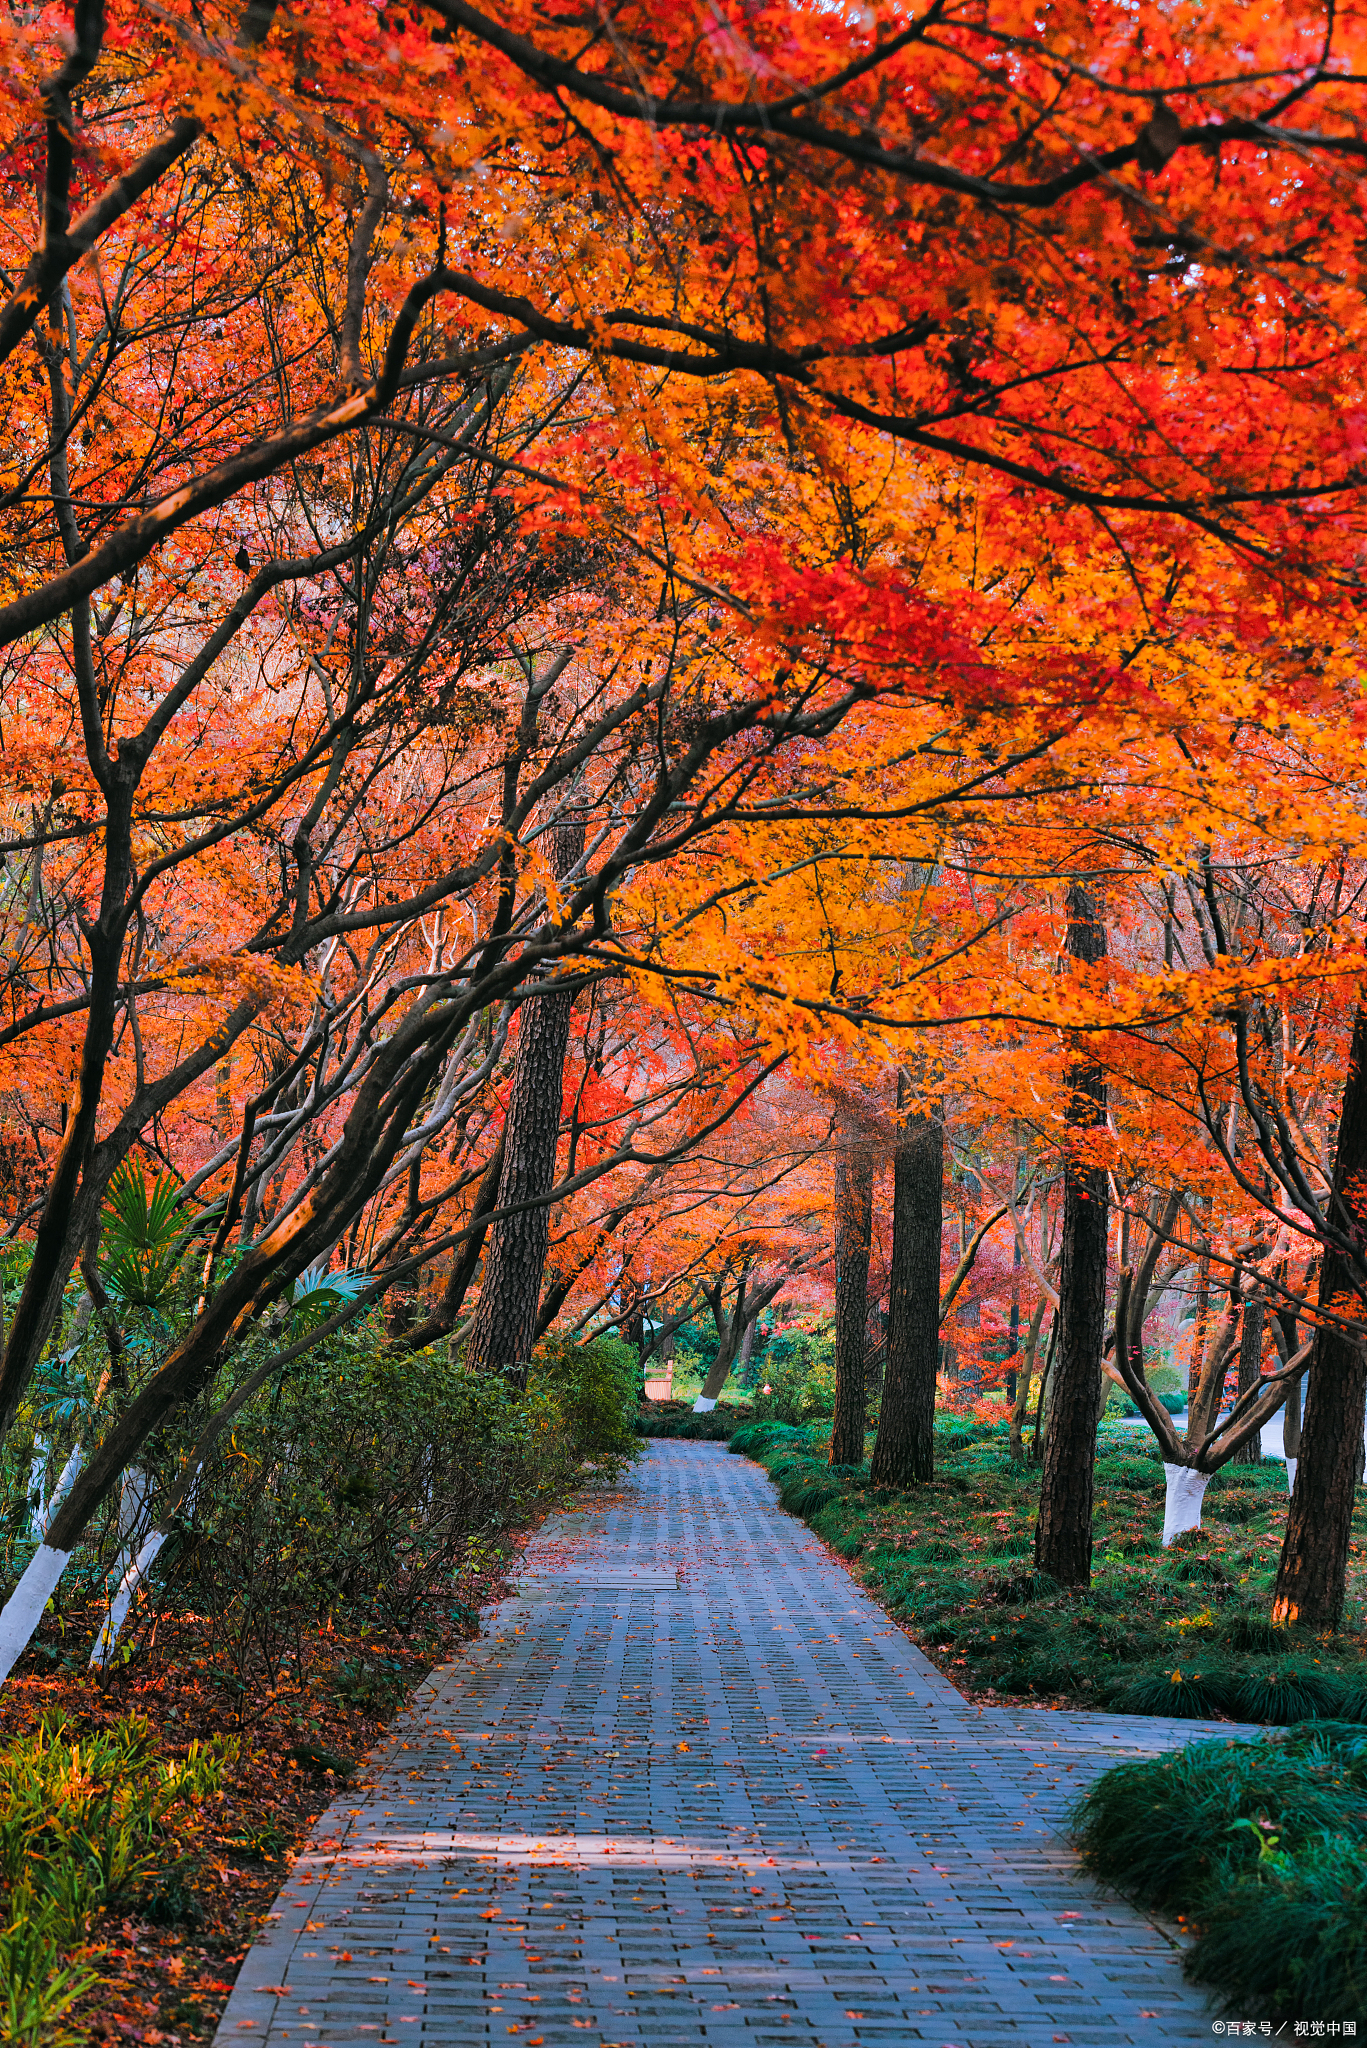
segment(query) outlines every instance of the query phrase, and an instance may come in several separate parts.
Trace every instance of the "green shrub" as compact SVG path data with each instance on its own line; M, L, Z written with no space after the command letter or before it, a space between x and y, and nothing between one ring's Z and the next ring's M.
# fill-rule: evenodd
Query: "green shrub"
M174 1562L174 1579L206 1622L222 1678L243 1697L259 1677L274 1685L288 1657L301 1655L301 1628L337 1612L409 1634L429 1612L448 1616L473 1543L493 1541L566 1485L578 1454L557 1399L542 1387L517 1398L500 1376L468 1373L437 1347L409 1357L355 1351L337 1354L247 1406L201 1487L194 1523Z
M759 1386L752 1393L755 1417L797 1425L807 1420L833 1415L835 1388L833 1350L820 1348L810 1337L791 1344L786 1335L772 1341L765 1356L762 1383L771 1389L766 1395Z
M546 1339L535 1353L528 1391L551 1395L564 1418L574 1453L581 1458L628 1455L634 1450L640 1377L636 1350L620 1340L603 1336L586 1345L574 1345L555 1338Z
M636 1419L635 1428L638 1436L647 1439L729 1442L735 1432L744 1425L732 1409L720 1407L710 1412L697 1413L671 1406L667 1408L659 1407L643 1408Z

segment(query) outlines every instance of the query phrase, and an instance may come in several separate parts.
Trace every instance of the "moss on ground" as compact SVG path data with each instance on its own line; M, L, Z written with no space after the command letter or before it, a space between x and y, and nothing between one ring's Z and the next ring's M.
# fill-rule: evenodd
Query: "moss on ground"
M798 1427L750 1422L732 1432L729 1447L761 1462L778 1484L781 1503L846 1559L874 1598L902 1623L953 1682L978 1697L1052 1699L1129 1712L1291 1724L1312 1715L1367 1722L1367 1640L1363 1630L1367 1504L1357 1512L1345 1627L1335 1636L1272 1629L1266 1615L1286 1516L1285 1467L1278 1461L1224 1468L1205 1494L1205 1527L1162 1552L1163 1470L1134 1430L1104 1430L1098 1444L1093 1584L1085 1593L1065 1591L1030 1567L1039 1470L1012 1462L1004 1425L947 1423L936 1432L936 1478L927 1486L898 1491L870 1487L867 1469L829 1467L829 1423Z

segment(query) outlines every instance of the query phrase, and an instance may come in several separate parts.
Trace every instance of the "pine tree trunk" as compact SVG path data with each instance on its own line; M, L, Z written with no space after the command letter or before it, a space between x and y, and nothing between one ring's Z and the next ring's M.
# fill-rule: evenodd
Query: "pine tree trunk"
M1255 1291L1248 1296L1244 1307L1240 1346L1237 1393L1239 1398L1256 1387L1261 1377L1261 1360L1265 1310L1265 1301L1262 1294ZM1261 1464L1261 1434L1259 1430L1235 1453L1231 1463Z
M517 1208L491 1228L479 1297L466 1350L466 1362L478 1370L510 1369L523 1374L535 1341L550 1225L548 1197L554 1182L565 1064L573 996L563 994L530 997L522 1008L518 1054L505 1123L505 1155L498 1191L498 1208ZM564 876L581 856L584 842L583 824L567 823L554 831L550 851L555 875Z
M918 1115L910 1118L894 1159L893 1218L884 1388L870 1472L873 1483L893 1487L929 1482L934 1476L933 1421L939 1351L939 1318L943 1172L943 1124L932 1116Z
M1332 1327L1319 1329L1306 1387L1296 1474L1272 1607L1272 1620L1334 1629L1343 1611L1352 1512L1362 1454L1367 1364L1362 1345ZM1361 1006L1356 1015L1336 1148L1331 1222L1361 1244L1367 1213L1367 1009ZM1331 1246L1325 1247L1318 1290L1320 1307L1356 1292L1353 1308L1362 1310L1350 1260Z
M871 1148L847 1136L836 1156L834 1222L836 1338L835 1342L835 1410L830 1451L830 1464L858 1466L863 1463L866 1420L865 1352L867 1337L867 1287L871 1244L873 1161Z
M1103 1397L1102 1354L1105 1330L1105 1298L1109 1234L1107 1177L1104 1168L1084 1162L1071 1147L1065 1168L1058 1348L1054 1365L1035 1546L1035 1566L1066 1586L1090 1584L1095 1443ZM1068 1119L1071 1141L1105 1124L1106 1085L1102 1069L1083 1058L1072 1067ZM1068 895L1068 952L1077 962L1093 966L1106 956L1105 934L1089 891L1075 883Z

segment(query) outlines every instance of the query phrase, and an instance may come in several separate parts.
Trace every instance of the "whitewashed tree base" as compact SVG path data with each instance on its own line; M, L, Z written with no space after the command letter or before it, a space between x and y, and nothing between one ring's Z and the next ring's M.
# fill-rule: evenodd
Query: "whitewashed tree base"
M1211 1476L1187 1466L1165 1463L1165 1511L1162 1538L1163 1547L1169 1547L1177 1536L1190 1530L1200 1530L1203 1498Z
M1287 1457L1286 1462L1288 1498L1294 1493L1295 1479L1298 1461L1297 1457Z
M695 1401L692 1412L697 1413L709 1412L715 1409L717 1405L717 1400L700 1395Z
M52 1494L36 1515L34 1533L41 1542L60 1503L80 1472L83 1461L83 1447L78 1443L73 1449L54 1486Z
M0 1684L6 1679L36 1632L48 1602L72 1555L41 1542L21 1579L0 1613Z
M89 1668L103 1668L111 1654L135 1596L170 1533L154 1528L143 1542L136 1557L123 1572L92 1650Z

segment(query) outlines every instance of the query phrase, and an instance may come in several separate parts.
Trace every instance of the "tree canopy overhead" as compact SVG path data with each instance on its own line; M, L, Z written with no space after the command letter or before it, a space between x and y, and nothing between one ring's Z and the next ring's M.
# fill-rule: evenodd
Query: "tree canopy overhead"
M849 1242L905 1137L975 1177L956 1255L1036 1188L1028 1273L1064 1317L1069 1285L1049 1233L1091 1246L1090 1311L1064 1377L1097 1394L1110 1226L1183 1248L1241 1302L1248 1273L1312 1329L1357 1327L1356 1172L1334 1148L1363 966L1362 587L1364 23L1356 10L961 5L544 8L81 4L5 22L0 258L0 736L5 782L0 1038L9 1242L23 1252L6 1302L0 1428L13 1432L78 1312L108 1347L74 1483L45 1547L64 1558L151 1435L194 1413L173 1507L187 1499L225 1372L254 1387L283 1347L306 1275L349 1275L337 1319L398 1296L387 1341L464 1342L480 1366L521 1368L547 1329L682 1318L703 1299L738 1354L748 1305L790 1278L820 1288L815 1188L835 1152ZM133 1373L99 1260L108 1202L138 1160L169 1174L207 1233L182 1316ZM879 1270L917 1271L931 1321L897 1357L937 1355L937 1276L893 1249L843 1290L838 1359L855 1359ZM1144 1282L1111 1332L1117 1367L1142 1354ZM1075 1562L1090 1543L1082 1493L1069 1509Z

